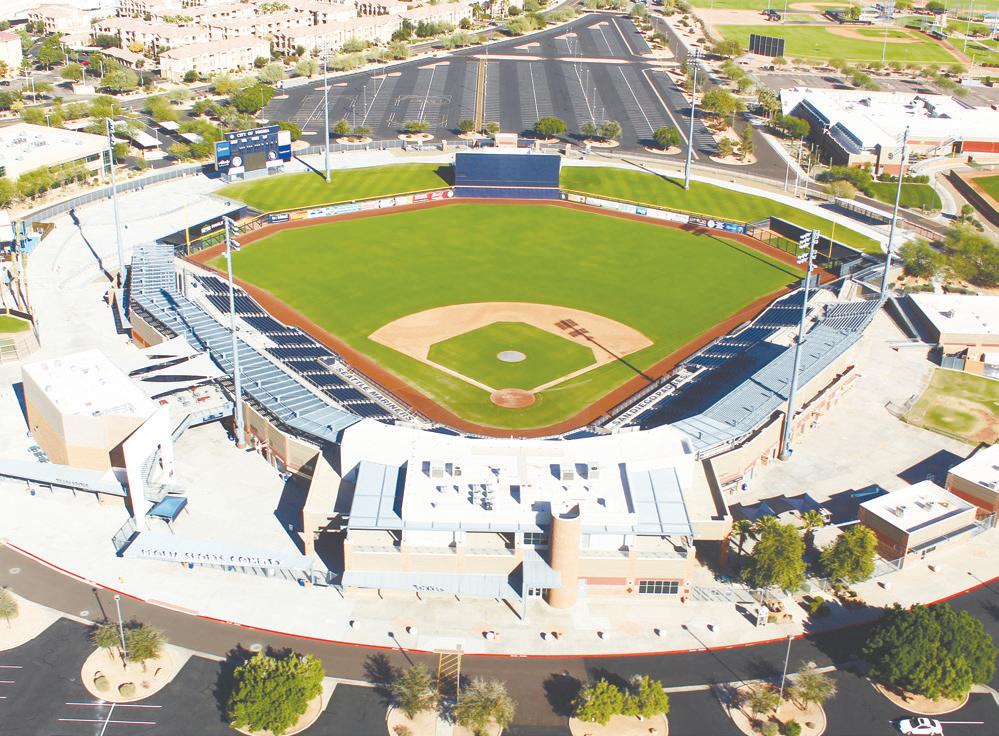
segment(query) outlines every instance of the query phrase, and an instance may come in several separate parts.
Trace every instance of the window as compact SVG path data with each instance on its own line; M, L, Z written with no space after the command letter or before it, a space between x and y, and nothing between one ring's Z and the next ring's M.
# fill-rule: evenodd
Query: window
M537 587L527 588L527 597L543 597L549 592L548 588Z
M547 546L548 542L548 539L546 534L542 532L524 532L523 537L523 544L526 546Z
M673 580L639 580L639 594L664 595L676 595L679 591L679 581Z

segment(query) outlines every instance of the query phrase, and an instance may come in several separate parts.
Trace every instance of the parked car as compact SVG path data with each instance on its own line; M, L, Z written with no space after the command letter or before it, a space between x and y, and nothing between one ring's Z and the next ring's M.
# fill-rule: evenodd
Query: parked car
M899 732L905 736L944 736L942 725L938 720L923 717L916 717L898 720L897 727Z

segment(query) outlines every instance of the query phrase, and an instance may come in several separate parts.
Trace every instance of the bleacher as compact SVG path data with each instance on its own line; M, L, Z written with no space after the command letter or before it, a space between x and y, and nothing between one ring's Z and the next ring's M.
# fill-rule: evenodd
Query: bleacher
M822 324L830 328L846 332L862 331L879 308L878 300L874 299L834 304L828 306Z

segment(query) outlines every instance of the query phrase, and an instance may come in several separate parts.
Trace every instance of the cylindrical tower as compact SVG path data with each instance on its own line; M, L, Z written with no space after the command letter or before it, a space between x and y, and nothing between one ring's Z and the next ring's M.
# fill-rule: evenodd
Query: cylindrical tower
M569 608L576 604L579 575L581 529L580 510L578 504L570 504L561 509L552 508L552 520L549 547L549 563L553 570L561 574L561 587L549 589L547 601L553 608Z

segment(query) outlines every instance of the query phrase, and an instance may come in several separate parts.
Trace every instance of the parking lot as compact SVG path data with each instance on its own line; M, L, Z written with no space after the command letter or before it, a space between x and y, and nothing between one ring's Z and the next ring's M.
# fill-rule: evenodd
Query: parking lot
M455 140L460 121L475 118L478 75L484 75L483 122L497 121L505 132L528 133L540 117L555 116L565 120L570 136L577 136L583 124L615 120L622 126L621 148L638 149L650 144L655 129L675 125L686 135L689 123L686 100L661 63L654 63L648 44L629 18L589 14L571 24L528 39L511 39L483 48L475 47L451 54L330 80L330 120L347 119L351 126L369 126L375 139L395 139L406 120L425 121L434 137ZM308 141L322 142L324 105L323 82L319 79L312 83L288 90L274 99L262 114L269 120L291 120L305 129ZM714 139L700 121L695 122L695 153L714 153Z

